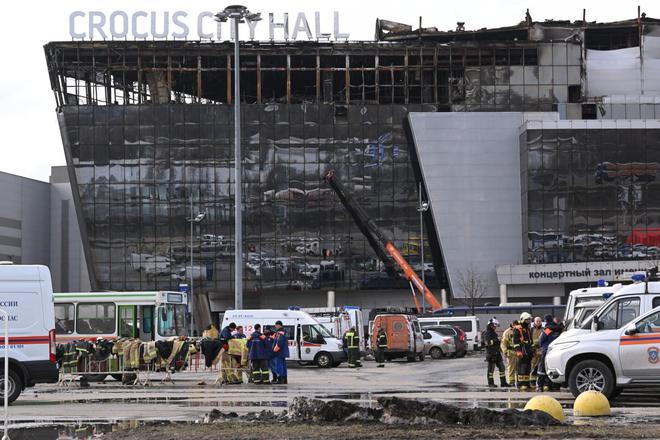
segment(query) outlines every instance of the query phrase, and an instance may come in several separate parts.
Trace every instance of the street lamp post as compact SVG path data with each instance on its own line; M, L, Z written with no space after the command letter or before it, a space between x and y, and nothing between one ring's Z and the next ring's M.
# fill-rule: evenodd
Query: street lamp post
M190 217L185 219L190 223L190 271L185 271L190 274L187 277L189 282L190 294L190 301L191 315L189 336L193 336L194 328L195 330L194 317L194 279L193 256L193 251L194 245L193 241L194 237L194 224L199 223L205 218L206 214L205 212L200 212L195 217L193 209L193 196L191 190L190 199Z
M423 230L424 232L423 223L423 213L429 209L429 205L427 201L423 201L422 192L422 183L420 180L419 185L419 204L416 210L419 212L420 226L420 244L421 266L421 275L422 281L425 285L425 268L424 243ZM425 310L425 298L422 294L422 310Z
M217 22L225 22L230 19L233 21L234 31L234 124L235 150L234 154L235 158L235 309L243 309L243 269L242 246L242 200L241 189L242 184L241 164L242 160L241 149L240 79L239 34L239 23L247 21L249 22L261 20L260 13L252 13L243 5L231 5L215 15Z

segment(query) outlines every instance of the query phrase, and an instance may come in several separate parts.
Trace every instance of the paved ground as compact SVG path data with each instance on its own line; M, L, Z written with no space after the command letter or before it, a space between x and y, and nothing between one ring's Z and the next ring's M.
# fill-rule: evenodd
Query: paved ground
M277 411L284 410L296 395L325 399L341 399L359 403L366 406L374 404L378 396L394 396L437 400L468 407L521 408L534 393L523 393L510 389L489 390L486 385L484 355L474 355L459 359L427 360L423 362L412 363L393 361L383 369L376 368L374 362L365 362L362 369L349 369L344 366L327 370L310 367L291 366L289 373L289 385L239 385L227 386L213 385L217 373L178 373L174 375L174 384L160 384L161 375L153 375L150 387L126 387L110 378L101 384L93 384L88 388L81 388L75 384L69 387L60 387L53 385L40 385L25 392L10 409L9 416L15 427L53 423L83 425L96 422L110 423L140 420L163 420L196 421L213 408L241 413L266 409ZM641 393L624 393L614 407L614 417L600 422L606 424L637 423L644 421L660 421L660 396L657 391ZM569 409L574 399L568 392L552 393ZM201 380L207 385L197 385Z

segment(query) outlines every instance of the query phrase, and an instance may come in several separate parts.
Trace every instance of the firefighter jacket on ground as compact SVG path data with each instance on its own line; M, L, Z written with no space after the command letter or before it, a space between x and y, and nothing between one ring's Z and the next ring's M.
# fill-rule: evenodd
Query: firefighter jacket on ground
M501 344L503 341L501 342L494 328L490 324L485 333L484 338L484 342L486 346L487 360L489 361L496 362L502 359Z
M216 357L217 358L222 348L222 343L217 339L203 339L201 342L201 351L204 356L205 360L205 364L207 368L217 363Z
M265 335L258 331L254 331L250 336L247 343L248 347L249 355L250 360L266 360L270 359L270 351L267 346L269 344Z

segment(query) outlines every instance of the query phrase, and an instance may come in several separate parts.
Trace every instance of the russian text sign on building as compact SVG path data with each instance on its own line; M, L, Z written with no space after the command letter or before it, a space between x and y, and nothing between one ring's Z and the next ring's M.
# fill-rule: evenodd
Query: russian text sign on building
M215 22L213 11L204 11L193 13L182 11L140 11L128 12L119 10L108 13L101 11L73 11L69 17L69 35L74 40L105 40L109 39L128 40L210 40L220 41L234 38L234 30L230 23ZM338 11L333 12L332 22L333 26L331 32L322 19L322 14L316 10L311 21L303 11L295 14L284 13L280 14L268 13L268 20L242 23L249 29L249 39L254 40L258 31L265 34L267 30L269 40L328 40L332 38L337 41L349 39L349 33L340 32L340 16Z
M498 282L502 284L532 284L555 283L590 282L600 279L609 280L630 280L632 275L637 272L643 272L659 263L655 260L641 260L637 261L621 261L599 262L546 264L512 265L500 265L496 267Z

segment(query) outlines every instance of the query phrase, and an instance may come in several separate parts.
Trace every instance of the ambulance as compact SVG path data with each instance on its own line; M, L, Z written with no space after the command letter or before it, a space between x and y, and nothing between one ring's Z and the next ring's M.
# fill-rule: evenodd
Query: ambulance
M317 320L305 311L295 310L258 309L254 310L229 310L225 312L222 323L223 328L233 322L238 326L243 326L245 334L249 336L254 330L254 324L260 324L263 330L273 329L276 321L281 320L288 337L290 355L287 360L314 364L321 368L337 367L348 358L344 351L342 341L335 336Z
M9 402L15 401L26 387L31 387L38 383L53 383L58 381L58 371L56 367L56 344L52 284L49 268L39 265L15 265L8 263L0 263L0 311L0 344L0 395L4 395L4 359L5 341L4 326L7 319L9 330L9 351L8 398Z

